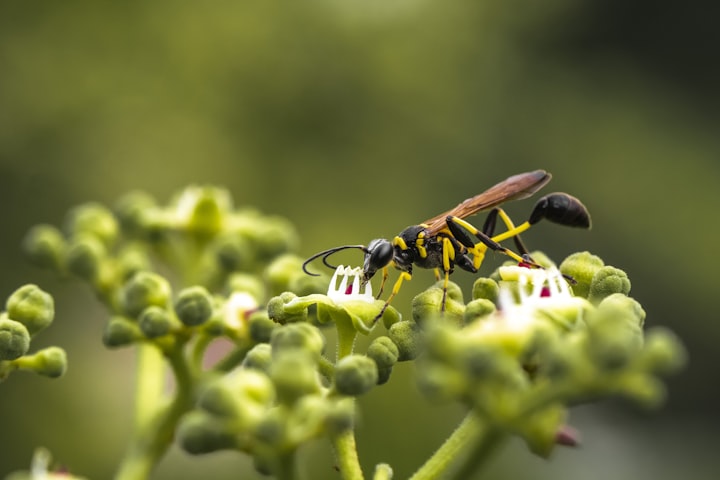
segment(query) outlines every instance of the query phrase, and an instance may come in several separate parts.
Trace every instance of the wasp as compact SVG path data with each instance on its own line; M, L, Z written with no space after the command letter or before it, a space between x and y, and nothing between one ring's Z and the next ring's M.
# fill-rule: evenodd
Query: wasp
M589 229L591 225L590 214L580 200L566 193L552 193L539 199L525 222L516 226L500 205L508 201L524 199L534 194L550 181L552 175L541 169L509 177L483 192L465 200L455 207L420 224L407 227L391 241L383 238L374 239L366 245L343 245L322 251L308 258L303 264L303 271L310 275L318 275L307 270L308 263L321 257L323 264L332 269L337 268L329 263L328 258L337 252L348 249L357 249L364 252L362 287L381 269L382 281L377 297L381 297L388 275L388 267L392 266L401 272L376 320L380 318L405 281L412 279L413 267L433 269L437 280L444 279L441 311L444 311L449 277L456 267L472 273L478 272L488 249L508 256L530 267L539 267L532 260L519 235L543 219L565 226ZM481 230L464 219L480 212L490 210ZM519 254L503 246L500 242L510 238L514 239ZM494 235L498 218L504 223L507 231Z

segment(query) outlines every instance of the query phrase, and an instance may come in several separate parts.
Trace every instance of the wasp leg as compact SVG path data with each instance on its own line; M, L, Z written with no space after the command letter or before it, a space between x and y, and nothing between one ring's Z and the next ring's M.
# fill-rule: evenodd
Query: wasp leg
M500 241L520 233L530 227L521 228L523 225L513 228L518 231L508 236L508 232L492 237L479 230L471 224L458 217L452 216L448 216L446 220L448 228L455 239L468 249L468 252L474 256L473 266L478 270L488 248L504 254L519 262L527 261L526 259L498 243ZM474 235L481 242L476 243L471 235Z
M411 272L401 271L400 275L393 286L391 293L386 301L380 311L373 320L373 324L379 320L383 315L392 300L399 291L404 280L408 280L407 281L411 280L412 276Z
M379 290L375 298L378 299L380 298L383 292L388 276L388 269L387 267L383 267L382 272L383 272L382 279Z
M485 222L483 226L482 232L489 237L494 238L495 230L498 216L500 216L508 231L510 231L516 228L512 220L502 208L496 207L491 210L488 214ZM518 233L513 236L513 240L520 255L527 256L529 257L529 251Z

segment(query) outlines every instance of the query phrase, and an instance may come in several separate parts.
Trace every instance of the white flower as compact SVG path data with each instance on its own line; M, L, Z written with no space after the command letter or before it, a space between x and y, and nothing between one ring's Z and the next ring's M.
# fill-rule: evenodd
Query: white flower
M374 304L375 300L370 282L366 282L364 291L361 294L361 277L363 274L362 268L358 267L353 268L340 265L336 269L328 287L327 296L338 305L350 301L361 301ZM352 283L348 286L349 277L352 277ZM342 277L338 286L338 277Z
M225 305L224 312L225 322L227 326L237 331L239 331L245 328L248 312L252 312L258 308L258 304L253 296L246 292L234 292L228 299Z

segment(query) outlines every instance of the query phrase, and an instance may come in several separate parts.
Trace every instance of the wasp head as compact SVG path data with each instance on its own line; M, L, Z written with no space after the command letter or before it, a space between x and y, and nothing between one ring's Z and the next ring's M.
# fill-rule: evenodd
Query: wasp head
M393 260L394 254L394 248L391 242L385 239L374 239L367 246L361 245L346 245L332 248L318 253L310 257L304 262L302 267L304 272L313 276L318 275L307 270L307 265L314 260L321 257L323 264L329 268L334 269L337 267L328 262L328 257L339 251L349 249L361 249L365 254L364 259L362 285L363 286L374 276L377 271L387 266Z
M363 266L363 274L362 285L365 285L374 275L378 270L384 268L393 260L394 254L394 248L391 242L385 239L373 239L368 245L365 250L365 254Z

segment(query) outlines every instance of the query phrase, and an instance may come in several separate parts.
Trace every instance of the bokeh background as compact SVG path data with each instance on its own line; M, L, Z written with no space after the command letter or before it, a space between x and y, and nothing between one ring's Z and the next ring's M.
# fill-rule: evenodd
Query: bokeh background
M17 373L0 387L0 476L28 465L34 447L43 445L74 472L96 479L109 478L129 433L133 356L131 351L107 351L101 345L104 312L85 287L29 266L20 253L21 237L37 222L61 223L67 208L90 199L111 204L127 190L144 189L163 201L186 184L218 184L230 189L237 201L292 220L301 234L303 256L335 245L367 242L428 218L514 173L543 167L555 175L549 191L566 191L582 198L593 214L593 231L579 232L543 224L526 235L526 241L559 259L574 251L588 249L630 273L633 295L646 307L649 325L668 325L680 335L691 354L688 369L669 380L669 400L662 410L648 414L620 401L573 410L572 422L584 432L583 448L558 451L550 461L535 459L514 441L489 466L485 478L540 479L711 479L719 471L720 414L718 282L720 136L717 3L632 0L461 1L399 0L353 0L164 2L65 0L0 3L0 292L4 298L22 283L35 282L55 294L57 321L32 344L35 348L58 343L67 349L71 366L65 378L53 381ZM431 406L415 392L411 366L400 366L389 384L364 397L358 439L366 471L381 460L393 464L398 478L406 478L451 430L463 413L454 405ZM174 448L158 469L156 479L257 478L246 459L230 453L193 458ZM336 478L327 444L319 442L302 451L307 478ZM432 273L419 272L394 304L403 310L415 292L432 282ZM533 203L526 200L507 207L517 219L527 215ZM454 278L467 286L473 277L460 272Z

